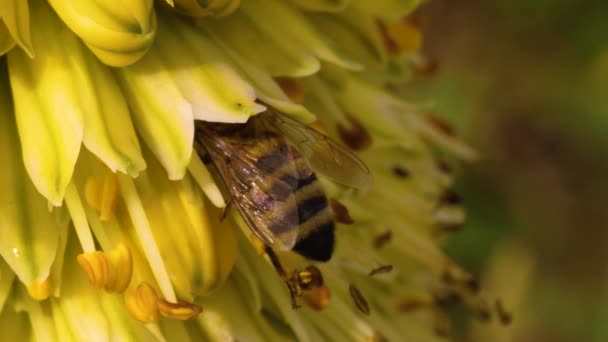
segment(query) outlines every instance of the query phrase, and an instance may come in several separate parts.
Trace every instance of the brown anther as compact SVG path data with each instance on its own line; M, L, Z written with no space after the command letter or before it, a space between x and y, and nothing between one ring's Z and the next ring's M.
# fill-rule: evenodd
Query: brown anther
M453 136L455 135L455 131L451 124L449 123L443 118L435 114L427 114L425 117L426 121L430 123L433 127L444 134L449 136Z
M438 159L436 163L437 166L440 171L446 174L451 174L453 173L453 169L452 168L446 161L442 159Z
M511 323L513 318L511 314L505 310L504 306L501 300L496 300L495 303L495 307L500 323L505 326L510 324Z
M409 298L411 299L406 299L399 302L397 306L397 311L400 313L410 313L421 309L427 307L431 304L428 300L419 299L413 298Z
M402 166L398 165L395 166L393 166L392 170L393 174L399 178L405 179L410 177L410 173L411 172Z
M393 267L392 265L382 265L374 269L369 272L369 276L374 276L380 274L388 273L388 272L392 271Z
M330 289L325 285L317 287L303 293L302 297L305 303L312 309L316 311L321 311L329 305L330 299Z
M333 199L330 199L330 205L334 213L336 221L343 224L349 225L354 223L353 219L352 218L349 213L348 208L341 203L337 200Z
M292 102L299 104L303 103L304 99L304 90L300 83L296 82L298 81L293 78L283 77L276 77L275 80L281 89L282 89Z
M458 205L462 204L462 200L460 196L454 191L450 189L448 189L448 190L444 192L440 198L439 203L441 204Z
M356 119L351 115L345 112L345 117L348 119L350 127L346 127L340 124L337 125L337 130L343 142L349 147L354 150L362 150L367 148L371 146L372 142L372 137L362 124Z
M178 299L177 303L171 303L164 299L159 299L157 303L158 309L163 316L173 319L180 320L187 320L191 319L195 317L202 312L202 307L198 305L184 301Z
M376 25L381 36L386 50L389 54L390 55L395 56L399 54L400 50L397 44L392 38L389 33L386 25L381 20L377 20Z
M459 301L461 299L460 294L450 290L445 290L445 292L441 293L434 293L433 296L433 301L436 305L440 307L444 307L451 303Z
M373 238L373 246L375 249L379 249L383 247L384 245L392 240L392 231L388 230Z
M352 284L350 284L349 287L349 292L353 301L355 305L363 314L368 315L370 314L370 310L369 305L365 298L363 296L359 289L357 288Z
M472 278L466 281L466 287L472 292L476 294L477 293L479 293L481 287L477 279Z

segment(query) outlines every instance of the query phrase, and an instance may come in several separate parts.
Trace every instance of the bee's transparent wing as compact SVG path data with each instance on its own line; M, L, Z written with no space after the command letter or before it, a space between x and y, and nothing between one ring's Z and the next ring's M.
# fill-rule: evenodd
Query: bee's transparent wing
M234 202L242 217L257 236L267 245L283 250L292 250L297 241L299 222L295 192L297 188L299 179L298 172L292 160L292 150L287 144L273 153L271 164L280 165L283 176L279 178L268 172L268 165L260 164L259 159L247 152L248 147L225 141L215 144L216 148L212 147L216 138L208 136L203 139L198 139L205 147L232 197ZM231 156L228 160L227 155Z
M272 122L276 124L281 131L305 158L309 160L314 170L326 176L336 182L350 187L364 189L368 188L373 181L368 168L353 152L339 144L330 138L290 117L269 109L267 114Z

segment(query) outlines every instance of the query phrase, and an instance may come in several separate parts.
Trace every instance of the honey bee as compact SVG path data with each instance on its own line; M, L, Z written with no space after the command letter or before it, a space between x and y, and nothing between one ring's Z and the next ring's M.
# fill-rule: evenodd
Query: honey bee
M270 108L266 112L252 117L244 124L217 123L197 121L195 125L195 149L204 161L206 157L211 160L242 217L249 227L268 246L267 250L292 250L309 259L317 261L328 261L333 253L335 241L335 219L324 190L315 172L319 172L338 183L357 188L365 188L371 184L371 175L366 165L351 152L326 136L291 118Z

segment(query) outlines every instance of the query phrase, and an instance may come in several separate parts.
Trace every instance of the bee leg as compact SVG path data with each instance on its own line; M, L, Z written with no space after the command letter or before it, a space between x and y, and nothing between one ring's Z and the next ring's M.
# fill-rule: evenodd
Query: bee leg
M224 221L228 213L232 206L233 202L232 197L230 197L226 204L226 206L220 209L219 216L219 221L222 222Z
M278 257L270 247L266 246L265 248L265 252L268 256L272 264L276 271L279 275L285 282L287 286L290 293L290 297L292 306L295 309L300 307L296 300L301 294L301 290L299 286L297 281L294 281L294 276L289 276L283 267Z

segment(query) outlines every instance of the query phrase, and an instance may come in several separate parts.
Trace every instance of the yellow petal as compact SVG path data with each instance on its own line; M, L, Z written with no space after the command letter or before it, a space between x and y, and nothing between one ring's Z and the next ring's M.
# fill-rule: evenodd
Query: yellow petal
M4 165L0 170L0 223L0 254L17 275L22 282L28 285L45 283L48 279L58 246L58 237L61 227L54 214L48 211L47 202L36 190L27 175L23 166L14 118L10 111L11 107L8 87L3 76L0 82L0 165Z
M144 55L153 43L156 30L156 18L152 0L129 0L121 1L119 6L114 0L81 0L77 1L67 0L48 0L52 7L71 30L78 35L99 59L106 64L114 66L124 66L134 63Z
M28 5L28 0L3 0L3 4L0 7L0 17L4 22L8 30L17 44L26 51L26 53L31 57L35 56L30 36L30 17ZM2 55L0 47L0 55Z

